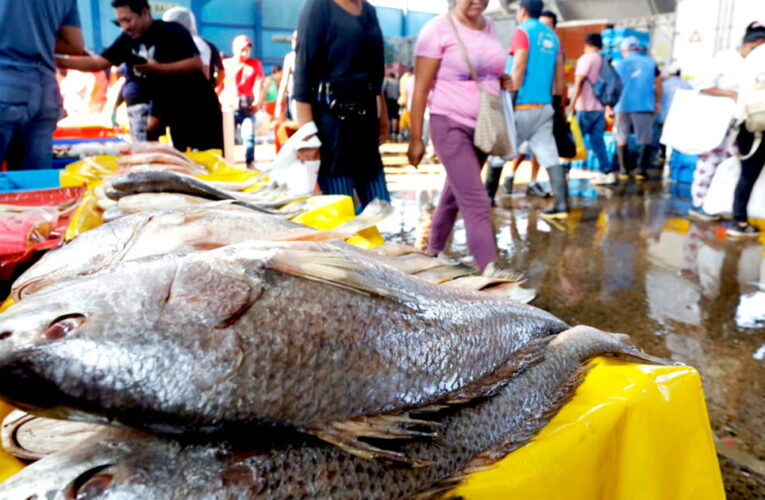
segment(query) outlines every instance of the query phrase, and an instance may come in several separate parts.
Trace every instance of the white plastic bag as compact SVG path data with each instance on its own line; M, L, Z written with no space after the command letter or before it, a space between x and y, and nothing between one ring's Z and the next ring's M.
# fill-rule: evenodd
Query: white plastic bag
M730 98L705 95L691 90L678 89L675 93L671 106L664 125L660 142L674 149L686 154L695 155L706 153L719 147L725 139L736 111L736 102Z
M321 142L316 135L318 130L314 122L309 122L301 127L283 146L273 162L269 176L272 181L286 186L291 194L303 194L313 192L316 184L320 165L320 161L301 162L297 157L297 151L301 149L320 148ZM306 140L307 136L312 138Z
M717 167L703 206L703 210L708 213L717 215L732 214L736 186L741 174L741 163L739 158L733 157L724 161ZM765 170L763 170L754 186L747 209L748 218L765 219Z
M514 117L514 113L512 99L510 92L502 90L502 100L504 109L504 113L511 151L508 157L512 158L518 155L517 132Z

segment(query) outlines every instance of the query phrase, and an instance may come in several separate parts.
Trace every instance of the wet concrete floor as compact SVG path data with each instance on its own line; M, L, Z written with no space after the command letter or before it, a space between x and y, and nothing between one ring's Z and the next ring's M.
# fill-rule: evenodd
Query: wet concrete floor
M587 324L609 331L629 333L637 344L649 352L697 367L702 376L713 430L716 439L729 498L765 498L765 237L762 241L734 242L727 239L720 224L691 222L686 215L691 203L679 185L663 186L658 182L643 184L630 183L617 188L592 188L587 180L573 180L572 186L574 210L569 221L551 225L538 216L548 202L516 194L512 197L500 196L494 214L497 243L508 265L528 273L528 286L538 289L538 297L533 304L551 312L571 324ZM380 228L388 241L412 244L423 236L422 218L436 201L443 176L433 173L422 175L389 175L394 192L395 216ZM446 256L472 264L466 244L464 226L460 219Z

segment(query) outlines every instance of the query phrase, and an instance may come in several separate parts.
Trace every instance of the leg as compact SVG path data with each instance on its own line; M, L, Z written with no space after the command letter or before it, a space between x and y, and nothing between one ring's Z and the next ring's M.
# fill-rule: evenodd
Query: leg
M39 98L39 104L37 111L19 131L19 135L16 139L23 151L18 168L25 170L52 169L52 152L53 148L52 141L57 122L62 117L62 99L57 84L53 78L49 81L41 82Z
M8 160L9 150L13 138L16 134L16 130L18 126L19 119L26 115L26 106L11 106L0 102L0 166L4 161Z
M606 124L605 120L605 116L603 112L592 112L597 114L592 120L588 133L591 146L598 160L601 172L607 174L613 171L611 164L608 157L604 139L605 128Z
M631 113L618 113L616 116L616 126L615 137L617 144L617 157L621 174L631 175L632 167L631 162L629 157L628 142L632 129Z
M550 197L551 195L542 185L537 182L538 173L540 169L540 164L535 154L531 156L531 180L527 187L526 192L527 196L534 196L544 198Z
M531 183L536 183L538 175L540 168L540 164L536 156L537 155L532 155L531 160Z
M648 169L651 163L653 152L653 127L654 117L652 113L633 113L633 119L637 143L640 149L637 179L648 179Z
M543 212L544 216L559 218L564 218L568 216L568 189L565 169L560 163L558 152L553 133L553 118L554 112L551 106L547 106L538 110L531 110L536 116L528 115L534 119L525 124L535 130L529 141L529 146L538 159L540 164L547 168L553 193L554 203L552 210Z
M147 135L149 111L150 107L148 103L140 103L127 106L127 111L131 137L134 142L143 142L147 140Z
M248 166L254 163L255 155L255 144L256 122L256 118L255 114L249 114L244 117L241 128L242 139L246 148L246 153L245 160Z
M500 181L503 168L506 161L505 158L501 157L491 156L488 160L487 179L486 177L485 187L493 207L495 203L494 199L499 186Z
M361 209L365 208L368 204L377 199L388 202L392 201L391 200L386 181L384 170L381 167L373 176L363 179L354 179L354 186L361 205Z
M468 245L481 271L495 259L497 255L491 219L490 203L480 177L481 168L487 157L473 147L473 130L440 116L432 119L432 137L437 153L447 172L447 181L439 205L434 214L430 248L431 253L441 252L453 228L458 209L462 214L467 234Z
M708 192L717 167L723 161L729 157L724 146L700 156L694 173L691 187L692 203L694 209L700 209L703 205Z
M354 192L354 183L352 178L341 176L334 176L318 175L318 183L321 190L322 194L333 195L346 195L353 198Z
M736 188L734 197L733 216L737 224L744 224L748 222L747 208L755 182L756 182L765 164L765 141L762 141L754 155L747 159L741 161L741 176ZM742 131L739 135L738 142L740 151L750 151L754 142L752 134L746 131Z

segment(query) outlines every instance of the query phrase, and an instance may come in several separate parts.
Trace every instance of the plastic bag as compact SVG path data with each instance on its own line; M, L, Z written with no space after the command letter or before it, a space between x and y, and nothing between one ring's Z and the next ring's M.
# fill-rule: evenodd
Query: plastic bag
M0 214L0 250L4 253L22 252L32 246L47 240L54 229L59 217L58 211L54 208L34 208L21 212Z
M736 110L736 102L731 98L705 95L689 90L677 89L664 124L660 143L686 154L702 154L713 150L723 144Z
M502 100L509 142L511 151L509 156L512 157L517 156L518 152L518 144L517 133L514 115L514 111L511 93L503 90L502 92Z
M582 161L587 159L587 150L582 133L575 114L571 114L568 118L568 122L573 136L576 149L576 155L569 160L573 161Z
M283 146L273 162L269 176L271 180L280 184L286 185L291 194L302 194L314 191L318 176L320 161L301 162L297 157L297 150L302 149L317 148L321 146L321 142L316 135L318 130L314 122L309 122L300 128Z
M703 207L704 211L711 214L732 214L735 191L741 172L741 160L737 157L732 157L722 162L717 168L709 188ZM754 186L747 209L748 218L759 219L765 219L765 170L762 171Z

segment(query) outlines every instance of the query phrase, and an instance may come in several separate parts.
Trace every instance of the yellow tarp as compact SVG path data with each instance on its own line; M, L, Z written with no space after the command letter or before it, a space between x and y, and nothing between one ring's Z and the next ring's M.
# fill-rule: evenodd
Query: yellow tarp
M694 369L686 367L656 367L599 359L574 397L539 435L531 443L511 454L492 469L472 475L454 494L468 500L525 499L576 500L580 499L713 500L725 498L699 375ZM0 482L20 470L21 463L0 452ZM10 409L0 405L0 416Z

